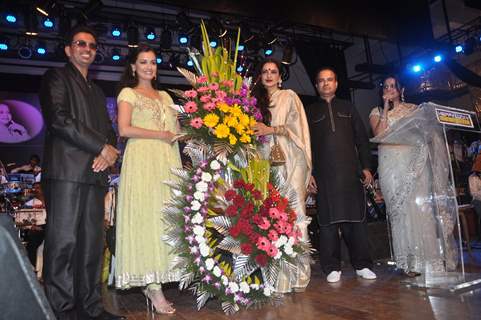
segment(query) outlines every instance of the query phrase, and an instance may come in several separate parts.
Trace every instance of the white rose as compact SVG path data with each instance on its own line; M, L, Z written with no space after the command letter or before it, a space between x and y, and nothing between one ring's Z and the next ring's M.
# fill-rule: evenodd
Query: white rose
M276 258L276 260L281 258L282 254L282 251L280 250L279 249L277 253L274 257L275 260Z
M251 288L255 290L258 290L259 288L259 284L254 283L250 285Z
M263 291L264 295L266 296L270 296L271 294L271 289L269 287L265 287Z
M198 236L203 236L205 231L204 227L203 227L199 225L195 225L193 229L193 233Z
M244 281L240 283L240 289L243 293L248 294L250 292L250 288L248 284L246 284L248 283Z
M275 242L275 246L278 248L287 243L288 239L285 235L281 235L277 241Z
M291 246L293 246L295 242L295 241L294 237L290 237L287 244Z
M205 262L206 268L207 270L211 271L213 268L215 263L214 259L210 258L208 258L208 260L207 258Z
M195 183L195 187L197 191L206 192L208 189L208 184L206 182L202 181Z
M202 215L199 212L197 213L193 216L191 220L193 222L191 223L197 224L201 224L203 221L204 220Z
M292 246L288 244L287 243L284 247L284 252L288 255L292 255L293 251L294 253Z
M202 243L200 243L199 246L200 252L203 257L205 257L209 256L210 252L210 247L204 242Z
M199 201L195 200L194 199L191 203L191 210L196 211L198 211L200 209L201 205L201 203Z
M210 164L210 168L213 170L219 170L220 168L220 164L217 160L213 160Z
M196 254L198 251L198 247L192 246L194 247L190 247L190 251L192 254Z
M213 273L216 277L220 277L222 273L220 268L217 266L215 266L213 270ZM224 283L225 286L226 284L224 280L224 277L227 281L228 284L228 280L227 277L223 276L222 275L222 279L221 277L223 283Z
M210 182L212 180L212 176L211 174L207 172L203 172L201 176L201 180L206 182Z
M216 173L215 175L214 173L213 180L216 181L218 180L222 177L220 175Z
M235 293L239 291L239 287L237 283L235 282L230 282L228 287L229 287L232 292Z
M196 237L195 235L195 240L196 240L198 244L205 243L206 241L206 239L202 236L197 235Z
M204 192L196 191L193 196L194 196L194 198L200 201L204 201L205 200L205 196Z

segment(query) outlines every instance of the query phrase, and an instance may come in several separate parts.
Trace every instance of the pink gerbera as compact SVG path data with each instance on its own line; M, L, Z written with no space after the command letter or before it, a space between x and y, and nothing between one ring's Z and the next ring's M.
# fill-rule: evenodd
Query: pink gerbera
M195 117L197 118L193 118L190 122L191 127L192 127L196 129L197 129L201 128L203 124L203 120L199 117Z
M188 101L184 106L186 112L189 113L193 113L197 111L198 110L197 105L194 101Z
M213 111L216 107L217 106L213 103L211 102L207 102L209 103L205 103L203 106L203 110L204 109L208 111Z
M184 94L186 97L191 98L195 98L197 95L197 91L193 90L187 90L189 91L185 91Z

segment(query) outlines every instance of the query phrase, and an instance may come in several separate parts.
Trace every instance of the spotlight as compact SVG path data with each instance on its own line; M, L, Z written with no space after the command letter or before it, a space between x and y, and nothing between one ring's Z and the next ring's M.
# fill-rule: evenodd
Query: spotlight
M132 25L130 25L127 29L127 35L128 47L130 48L134 48L138 47L139 42L138 39L138 29L136 26Z
M213 39L215 40L210 40L210 44L209 42L210 47L215 48L216 48L218 44L217 40Z
M155 29L152 27L147 27L145 30L145 34L144 34L146 39L150 41L151 41L155 40L157 36L156 37Z
M193 67L194 65L193 61L190 59L189 59L186 64L188 67Z
M438 54L433 57L433 61L437 63L442 61L443 60L443 56L439 54Z
M264 49L264 54L267 58L267 56L271 56L272 55L274 51L272 47L270 46L266 47Z
M30 47L26 46L23 46L18 49L18 54L20 58L25 59L30 59L32 56L32 51Z
M189 39L187 35L185 34L179 34L178 39L179 44L182 45L187 45Z
M119 61L121 58L121 52L119 48L113 48L111 51L112 60L115 61Z
M241 65L239 65L236 70L237 70L237 72L241 73L244 69L245 68Z
M54 27L54 22L49 18L45 18L43 21L43 26L46 28L50 29Z
M245 45L241 43L240 42L237 49L239 52L243 52L245 49Z
M419 73L422 69L422 65L418 64L416 64L412 66L411 70L415 73Z
M4 51L8 50L9 44L9 43L8 39L1 37L0 40L0 51Z
M15 14L11 13L8 13L5 15L5 19L8 23L13 24L17 22L17 16Z
M456 53L460 53L463 52L464 49L462 45L456 45L455 47L455 51Z
M161 56L159 55L160 56L156 58L157 65L158 64L162 64L163 60Z
M172 45L172 35L171 31L164 27L163 31L160 38L160 45L162 49L170 49Z
M121 35L121 30L118 26L114 26L111 31L111 35L116 38L119 38Z
M48 17L48 16L53 14L56 9L58 9L58 7L56 1L48 0L46 1L39 1L35 7L37 11L43 15Z
M47 48L44 42L40 41L38 41L37 44L36 49L36 53L39 55L45 55L47 52Z
M38 23L37 18L33 13L32 11L28 10L27 9L24 13L26 31L25 32L26 35L33 36L37 36L38 34Z

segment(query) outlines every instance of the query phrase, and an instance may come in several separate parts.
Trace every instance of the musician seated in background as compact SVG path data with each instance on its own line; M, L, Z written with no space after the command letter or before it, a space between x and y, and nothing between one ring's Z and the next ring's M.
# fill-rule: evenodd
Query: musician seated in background
M40 162L40 158L38 155L34 154L30 156L30 158L29 163L11 170L11 173L27 173L34 174L35 176L41 172L41 167L39 166Z
M26 248L28 255L29 259L34 267L36 266L37 254L37 250L43 241L45 236L45 219L42 219L42 221L38 221L31 226L26 230L24 239L27 243ZM45 210L44 201L44 197L42 192L40 183L34 183L32 191L32 198L24 204L24 208Z

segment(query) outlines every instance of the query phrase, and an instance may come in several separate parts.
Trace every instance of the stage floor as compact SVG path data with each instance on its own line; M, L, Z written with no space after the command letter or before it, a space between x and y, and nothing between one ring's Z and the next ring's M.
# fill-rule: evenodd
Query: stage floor
M272 320L276 319L327 320L410 319L418 320L431 319L441 320L448 319L481 319L481 284L470 290L459 291L454 293L445 290L433 289L426 290L410 288L400 283L405 278L397 271L383 263L379 262L374 269L378 276L377 280L371 281L358 278L349 266L344 266L340 283L331 284L327 283L317 264L313 266L313 272L310 285L305 292L286 295L281 306L267 306L257 310L243 310L232 316L227 316L222 312L218 301L212 300L200 311L196 311L195 300L190 291L179 292L176 287L169 287L164 291L168 299L174 302L177 312L173 315L156 315L155 319L182 319L209 320L213 319ZM112 311L126 315L129 320L140 320L148 319L144 297L138 288L126 291L106 290L104 297L106 307ZM466 272L479 274L481 279L481 249L474 249L472 257L465 253Z

